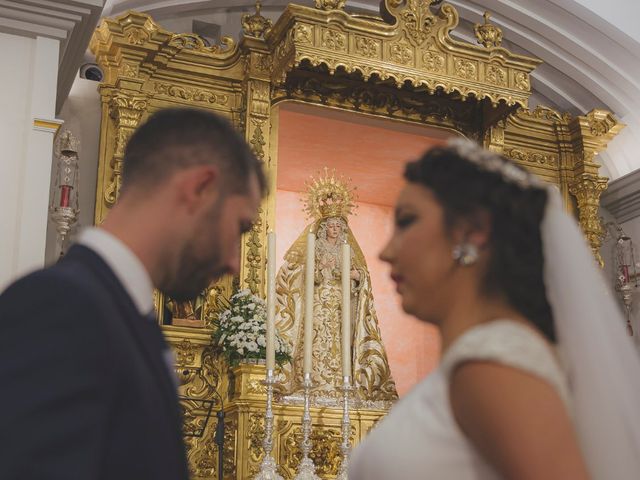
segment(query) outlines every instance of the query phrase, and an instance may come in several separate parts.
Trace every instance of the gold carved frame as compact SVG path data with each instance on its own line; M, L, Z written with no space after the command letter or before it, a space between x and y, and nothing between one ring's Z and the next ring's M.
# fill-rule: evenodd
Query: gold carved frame
M448 129L482 142L487 148L506 155L560 188L568 210L575 211L597 259L602 235L598 212L600 196L608 181L599 175L595 157L622 128L612 114L598 109L578 117L541 107L527 109L531 88L530 74L541 61L512 53L500 46L502 31L487 21L475 27L479 46L457 41L448 34L458 24L458 14L452 6L432 0L384 0L380 18L351 15L344 10L344 0L316 0L316 8L289 5L274 26L258 12L243 17L243 36L239 42L225 37L220 45L209 45L197 35L169 33L143 13L129 12L116 18L102 20L92 39L90 46L105 74L100 90L103 105L95 220L100 223L119 195L124 148L131 133L151 112L169 106L190 106L212 110L228 118L243 134L268 171L271 190L251 231L243 238L241 271L236 284L264 295L266 232L274 226L277 164L277 103L291 100ZM219 391L225 399L229 422L225 431L225 478L249 479L257 472L261 456L264 398L260 367L243 366L230 371L217 359L210 343L210 324L233 288L234 279L227 278L212 286L203 300L200 317L204 327L164 326L165 334L177 352L177 371L182 381L181 394L209 400ZM295 405L276 405L276 437L274 453L286 478L291 478L299 453L295 439L299 436L300 408ZM316 463L324 465L323 476L334 478L341 413L327 408L312 412L321 427L315 430L314 448ZM216 448L212 441L215 425L212 421L201 438L187 437L189 463L193 478L216 478ZM385 412L364 410L354 413L353 439L360 439ZM202 423L198 405L185 403L186 431Z

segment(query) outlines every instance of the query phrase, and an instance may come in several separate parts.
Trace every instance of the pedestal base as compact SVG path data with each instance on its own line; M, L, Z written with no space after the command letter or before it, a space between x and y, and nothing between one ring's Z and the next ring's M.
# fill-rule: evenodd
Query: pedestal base
M275 461L272 456L268 456L267 458L263 459L260 471L254 480L284 480L277 472L277 466Z
M295 476L295 480L320 480L320 477L317 476L315 472L315 466L310 458L303 458L303 460L301 461L297 475Z

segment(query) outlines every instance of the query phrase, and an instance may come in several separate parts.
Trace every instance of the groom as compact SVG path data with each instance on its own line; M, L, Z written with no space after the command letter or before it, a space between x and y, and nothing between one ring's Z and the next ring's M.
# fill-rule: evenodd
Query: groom
M265 178L258 161L228 122L213 114L193 109L167 109L155 114L132 135L125 152L122 189L119 200L100 227L87 229L58 265L31 274L11 285L0 297L0 478L4 480L49 479L97 479L188 480L172 357L153 314L153 287L180 301L193 298L211 282L225 274L238 274L240 235L250 229L265 189Z

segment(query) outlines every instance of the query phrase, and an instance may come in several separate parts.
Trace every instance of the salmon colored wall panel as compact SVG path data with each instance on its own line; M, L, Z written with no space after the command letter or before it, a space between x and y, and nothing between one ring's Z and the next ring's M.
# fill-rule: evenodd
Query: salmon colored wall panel
M402 176L405 163L416 158L433 145L441 144L451 132L395 122L390 120L374 119L351 113L339 112L317 107L303 108L291 106L280 108L278 127L278 164L277 181L278 189L290 191L305 191L304 185L311 175L326 167L354 180L360 202L393 206L403 183Z

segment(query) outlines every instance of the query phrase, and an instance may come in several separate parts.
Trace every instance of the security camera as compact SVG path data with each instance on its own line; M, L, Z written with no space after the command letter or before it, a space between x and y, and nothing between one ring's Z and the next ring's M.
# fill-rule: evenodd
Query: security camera
M102 71L99 66L93 63L86 63L81 66L79 72L80 78L99 82L102 81L104 76Z

